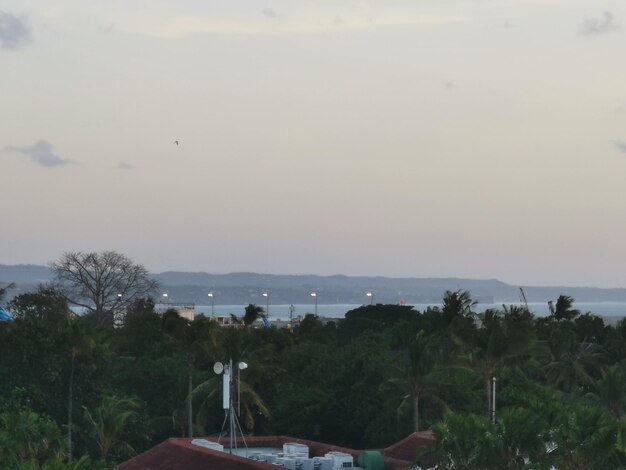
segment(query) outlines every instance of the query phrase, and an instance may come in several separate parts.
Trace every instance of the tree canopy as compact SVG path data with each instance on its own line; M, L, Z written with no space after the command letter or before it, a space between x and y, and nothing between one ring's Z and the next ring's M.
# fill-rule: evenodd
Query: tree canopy
M82 307L98 316L113 312L114 308L129 305L137 299L148 297L156 291L157 283L149 277L148 271L141 265L137 264L122 254L113 251L99 252L67 252L61 258L50 265L56 283L71 304Z
M98 255L79 254L75 259L90 258L74 275L87 277L90 281L62 291L48 285L16 296L8 305L15 321L0 323L0 459L4 469L110 469L133 454L144 451L170 437L219 434L223 421L221 378L212 372L215 361L246 361L248 368L240 372L241 423L247 433L295 436L355 448L383 448L418 430L434 430L438 446L425 456L414 456L450 469L531 468L624 468L626 464L626 400L626 320L608 326L600 316L576 313L573 299L565 298L551 316L540 318L518 304L477 314L471 295L467 291L444 292L441 305L420 312L408 306L390 305L363 306L332 322L310 315L293 329L255 328L254 320L263 310L253 305L232 315L249 319L244 323L222 328L214 320L200 315L190 322L173 309L159 314L150 298L137 297L143 290L126 290L125 321L116 329L91 321L90 316L69 313L67 298L106 312L115 308L119 285L106 278L120 273ZM89 298L91 288L98 292L98 304ZM154 287L147 278L146 290ZM140 268L137 277L147 274Z

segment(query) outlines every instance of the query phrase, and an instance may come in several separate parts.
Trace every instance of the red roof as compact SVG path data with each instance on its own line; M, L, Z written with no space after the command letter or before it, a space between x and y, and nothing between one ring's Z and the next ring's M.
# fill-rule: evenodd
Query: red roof
M116 467L119 470L173 470L177 469L194 470L220 469L229 470L277 469L275 465L249 459L191 444L191 438L171 438L166 441ZM398 443L380 451L385 461L385 468L389 470L398 470L403 469L417 458L417 449L421 447L431 447L436 442L430 433L414 433ZM287 442L294 442L308 445L311 456L321 456L331 451L337 451L350 454L354 457L356 462L361 451L297 438L282 436L248 436L245 440L248 447L280 447ZM237 447L244 447L243 439L237 438ZM220 443L227 447L229 438L222 438ZM216 438L210 438L205 439L216 442Z
M414 462L417 458L417 453L418 449L427 448L431 448L435 446L436 440L432 433L428 431L429 432L422 432L412 433L404 439L382 450L381 453L385 456L389 456L396 459Z

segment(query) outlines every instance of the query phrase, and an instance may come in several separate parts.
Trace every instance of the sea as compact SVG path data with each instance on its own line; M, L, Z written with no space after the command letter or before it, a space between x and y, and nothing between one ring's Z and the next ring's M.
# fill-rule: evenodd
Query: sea
M274 305L270 303L268 311L270 320L286 320L290 318L290 308L293 308L293 317L302 316L309 314L316 314L321 317L341 319L345 317L346 312L362 306L362 304L317 304L317 312L314 304L280 304ZM584 313L588 312L616 321L626 316L626 302L575 302L573 307ZM195 305L195 314L203 314L207 316L226 316L232 313L238 316L243 316L246 305L201 305ZM550 312L547 303L528 302L528 308L535 316L547 316ZM504 303L480 303L474 306L473 311L477 313L481 313L488 309L502 309ZM441 304L410 304L418 311L423 311L430 307L441 307ZM505 303L504 305L514 305L521 306L520 303Z

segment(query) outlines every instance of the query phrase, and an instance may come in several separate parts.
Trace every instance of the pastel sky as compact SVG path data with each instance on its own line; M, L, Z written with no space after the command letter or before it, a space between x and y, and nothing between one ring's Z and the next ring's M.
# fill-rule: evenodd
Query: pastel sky
M622 0L412 0L361 1L59 0L3 0L0 4L0 86L1 264L49 263L68 250L119 250L153 271L176 270L215 272L250 271L268 273L493 278L520 285L626 286L626 3Z

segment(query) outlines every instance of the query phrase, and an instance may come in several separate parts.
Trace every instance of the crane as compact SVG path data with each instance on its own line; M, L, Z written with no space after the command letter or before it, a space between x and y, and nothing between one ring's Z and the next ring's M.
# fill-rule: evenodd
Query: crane
M521 296L521 300L525 307L528 312L529 310L529 308L527 298L524 291L522 287L519 287L520 292Z

